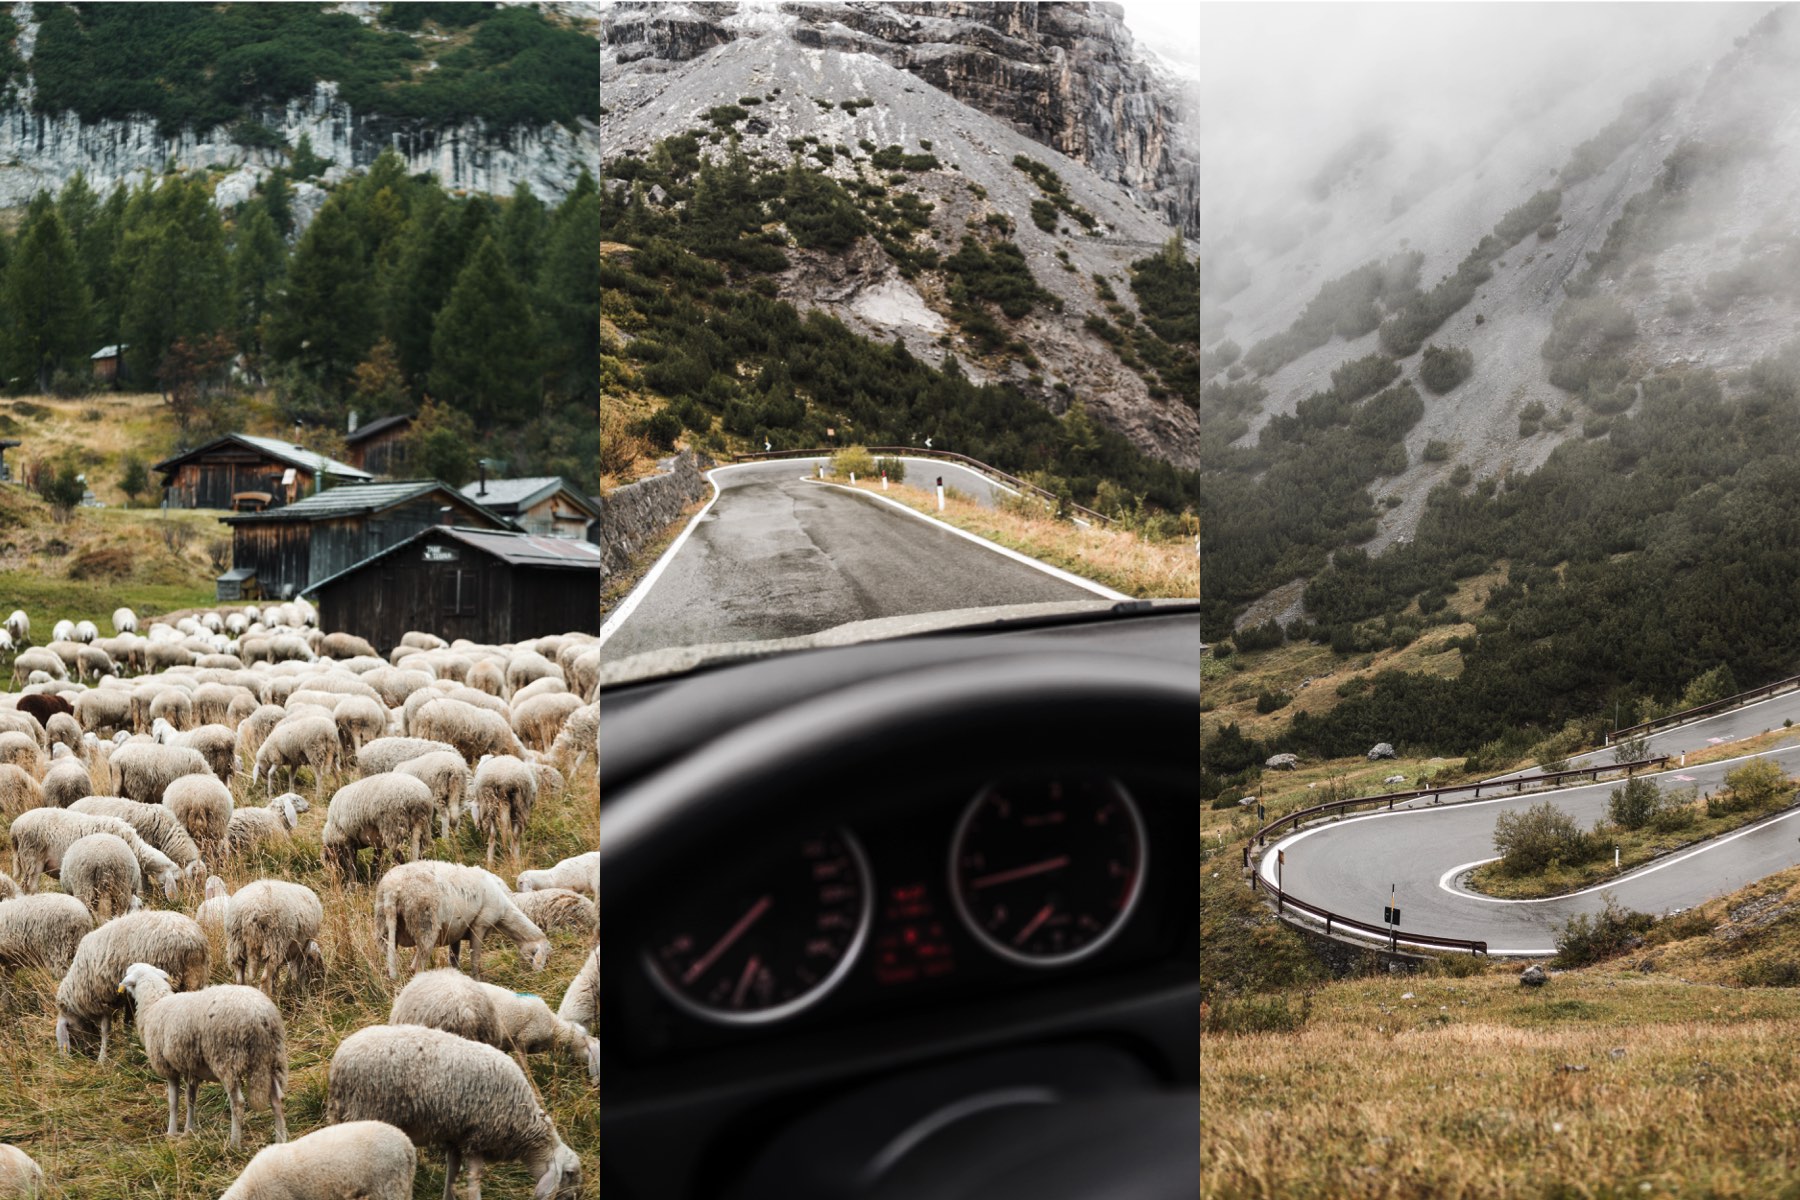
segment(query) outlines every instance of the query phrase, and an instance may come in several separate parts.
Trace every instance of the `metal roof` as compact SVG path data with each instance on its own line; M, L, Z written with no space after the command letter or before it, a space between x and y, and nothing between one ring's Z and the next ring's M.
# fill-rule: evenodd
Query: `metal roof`
M600 570L600 553L598 545L584 541L505 531L473 529L469 527L436 525L421 530L413 535L305 588L303 594L316 595L320 589L430 535L440 534L499 558L511 565L549 569Z
M491 479L464 484L461 491L464 496L489 506L500 512L509 513L525 509L559 490L566 491L577 505L592 516L599 517L599 511L594 502L562 476Z
M402 423L410 423L416 414L397 414L376 419L365 424L359 425L357 429L346 434L345 441L352 444L359 442Z
M155 464L152 470L167 471L181 463L214 450L227 443L236 442L281 461L314 473L356 480L367 480L375 478L369 473L350 465L313 452L295 443L238 433L233 433Z
M282 507L255 513L234 514L220 519L228 523L287 521L310 521L380 511L437 491L468 505L500 528L509 528L511 523L504 517L462 496L448 485L435 480L415 480L397 482L344 484L303 498Z
M91 355L90 360L96 360L117 356L130 345L122 343L105 346Z

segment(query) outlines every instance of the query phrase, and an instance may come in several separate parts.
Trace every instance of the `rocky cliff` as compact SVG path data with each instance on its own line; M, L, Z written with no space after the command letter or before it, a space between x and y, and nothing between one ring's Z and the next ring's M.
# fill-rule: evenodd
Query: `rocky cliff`
M1182 82L1136 46L1117 3L840 3L827 1L779 4L623 2L604 6L603 72L666 70L739 38L757 36L790 18L792 40L807 47L876 56L1090 168L1123 188L1190 236L1199 236L1198 155L1185 114L1192 106Z

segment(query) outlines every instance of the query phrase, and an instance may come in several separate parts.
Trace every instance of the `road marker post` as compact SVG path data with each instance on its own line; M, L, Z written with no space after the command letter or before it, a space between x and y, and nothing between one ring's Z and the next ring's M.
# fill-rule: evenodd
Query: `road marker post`
M1390 930L1390 953L1397 952L1397 929L1400 919L1400 911L1397 905L1397 884L1390 883L1390 905L1384 909L1384 923L1388 925Z
M821 463L818 467L818 478L822 480L825 476L825 466Z
M945 492L943 478L941 475L936 478L936 490L937 508L939 512L944 511L945 505Z
M881 474L881 479L883 490L887 491L889 487L888 477L885 469Z
M1277 849L1277 911L1279 916L1282 911L1283 902L1285 893L1282 887L1282 870L1285 860L1285 850Z
M856 475L853 470L849 472L849 481L852 486L856 483Z

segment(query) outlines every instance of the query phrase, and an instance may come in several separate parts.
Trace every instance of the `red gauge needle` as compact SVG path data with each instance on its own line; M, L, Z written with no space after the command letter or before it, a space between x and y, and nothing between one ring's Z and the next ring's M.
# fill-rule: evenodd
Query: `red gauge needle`
M1015 945L1021 945L1047 920L1053 915L1054 906L1047 903L1013 939Z
M765 895L754 904L714 946L685 972L682 978L684 985L690 985L706 973L718 958L722 955L765 913L772 903L772 898Z
M1062 855L1054 858L980 877L972 881L970 885L972 889L981 889L1061 869L1069 864L1069 856Z
M747 962L733 995L732 1002L733 1006L740 1005L748 988L760 966L760 958L756 955L752 955Z

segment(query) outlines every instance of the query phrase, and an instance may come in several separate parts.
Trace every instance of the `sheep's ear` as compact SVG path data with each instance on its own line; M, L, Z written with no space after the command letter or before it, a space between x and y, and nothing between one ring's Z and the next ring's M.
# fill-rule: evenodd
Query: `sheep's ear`
M553 1163L539 1180L533 1192L533 1200L551 1200L560 1188L563 1172L560 1164Z

